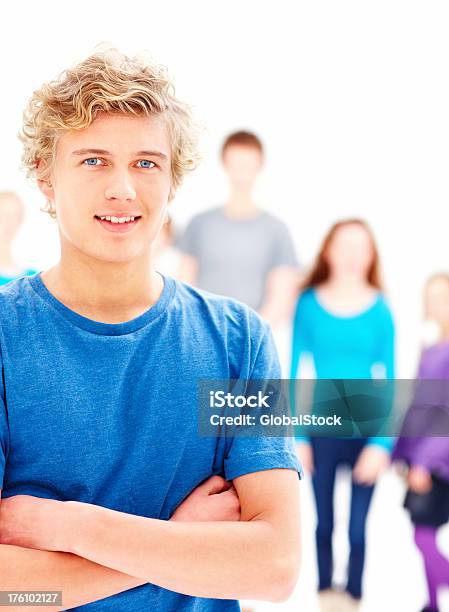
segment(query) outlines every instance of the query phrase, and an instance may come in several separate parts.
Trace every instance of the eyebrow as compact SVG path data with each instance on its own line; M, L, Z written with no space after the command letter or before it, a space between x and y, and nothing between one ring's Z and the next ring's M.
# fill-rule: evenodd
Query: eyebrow
M80 156L88 154L103 155L113 156L109 151L103 149L89 148L85 148L83 149L79 149L72 152L72 155ZM142 150L135 153L134 156L138 156L142 155L147 156L153 156L158 157L164 160L168 159L167 155L159 151L155 150Z

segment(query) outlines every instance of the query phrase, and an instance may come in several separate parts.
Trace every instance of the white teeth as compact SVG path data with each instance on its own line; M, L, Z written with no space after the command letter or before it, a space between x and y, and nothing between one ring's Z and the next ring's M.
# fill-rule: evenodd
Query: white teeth
M135 219L135 217L131 216L124 217L106 216L100 216L100 219L109 221L113 223L124 223L132 221L136 220Z

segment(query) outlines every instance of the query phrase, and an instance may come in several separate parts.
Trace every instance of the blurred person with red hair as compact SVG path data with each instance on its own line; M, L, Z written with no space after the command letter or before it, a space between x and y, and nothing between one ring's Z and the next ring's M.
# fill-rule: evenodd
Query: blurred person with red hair
M326 235L314 265L303 285L297 302L293 329L291 379L298 378L305 356L312 357L316 379L349 379L394 378L394 326L390 309L383 294L380 278L378 253L372 232L364 220L350 219L335 224ZM392 444L388 438L367 438L315 437L298 439L298 452L305 470L311 473L317 512L316 544L319 574L319 591L322 610L356 610L362 595L362 582L365 552L365 526L376 480L389 462L389 454ZM336 471L339 464L349 464L352 474L352 490L349 531L350 553L346 593L333 590L333 562L332 539L334 523L333 499Z

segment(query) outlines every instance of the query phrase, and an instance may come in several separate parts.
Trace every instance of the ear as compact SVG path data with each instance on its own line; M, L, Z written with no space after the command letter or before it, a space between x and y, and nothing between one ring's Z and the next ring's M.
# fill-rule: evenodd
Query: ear
M48 201L53 201L54 197L54 190L52 182L52 175L45 172L45 167L43 162L39 161L37 164L37 184L40 190ZM44 177L46 178L39 178Z

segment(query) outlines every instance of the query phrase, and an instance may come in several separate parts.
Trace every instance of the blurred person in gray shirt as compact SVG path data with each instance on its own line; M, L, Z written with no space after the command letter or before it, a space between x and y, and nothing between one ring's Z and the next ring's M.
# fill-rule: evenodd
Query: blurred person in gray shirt
M180 266L180 276L183 281L208 291L238 299L256 310L274 326L287 320L292 310L298 279L297 259L290 232L285 224L276 217L260 209L253 200L252 194L255 182L263 167L264 157L263 145L257 136L249 132L239 131L228 136L222 147L221 156L224 168L229 180L230 192L225 204L194 216L179 241L179 247L183 254Z

